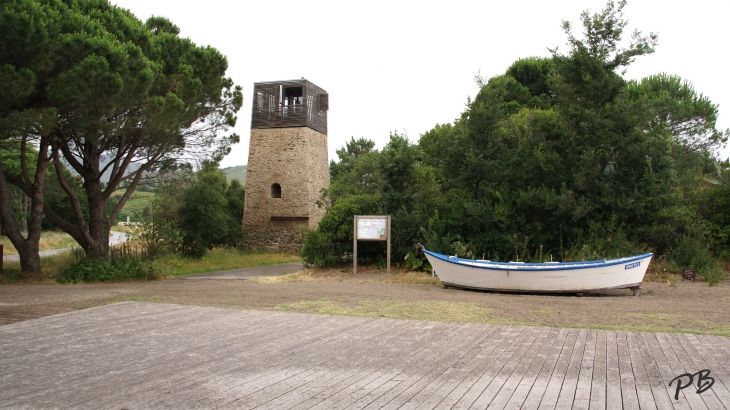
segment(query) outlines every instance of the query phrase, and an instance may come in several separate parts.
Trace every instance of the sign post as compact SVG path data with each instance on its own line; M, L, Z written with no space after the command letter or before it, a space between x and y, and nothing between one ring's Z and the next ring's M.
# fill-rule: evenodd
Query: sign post
M391 237L391 216L366 216L354 215L354 222L353 247L353 273L357 274L357 241L387 241L387 273L390 273Z

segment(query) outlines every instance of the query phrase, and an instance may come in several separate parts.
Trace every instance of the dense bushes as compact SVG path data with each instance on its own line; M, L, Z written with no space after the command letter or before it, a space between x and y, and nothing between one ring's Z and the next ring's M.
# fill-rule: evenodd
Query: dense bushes
M179 172L167 177L167 181L159 185L154 199L151 204L150 220L142 225L136 236L142 243L149 255L153 258L168 252L180 252L187 256L201 258L208 250L222 246L239 246L242 238L242 228L241 223L245 190L238 180L233 180L228 183L224 174L218 170L218 163L206 161L198 172Z
M233 180L229 185L224 174L217 169L217 163L209 163L198 172L195 182L182 196L182 203L179 209L179 227L182 234L182 250L185 255L196 257L202 257L206 251L220 245L237 245L242 239L242 228L241 219L243 212L243 188L237 180Z
M378 207L378 196L363 194L344 198L330 207L320 222L317 230L302 229L305 239L301 255L308 263L316 265L333 265L344 261L343 256L352 254L353 220L353 215L376 214ZM376 250L381 249L384 256L384 248L377 243L371 242L359 247L360 260L364 262L377 262Z
M623 4L609 4L602 14L582 16L587 40L578 40L566 25L570 50L566 56L554 51L551 59L531 58L517 61L503 74L481 82L481 90L454 124L439 125L422 135L417 145L396 134L380 152L371 141L353 139L337 152L340 162L331 164L331 185L321 201L330 206L317 231L307 232L302 256L311 264L333 264L350 259L352 250L352 221L355 214L387 214L392 216L393 260L417 269L424 262L414 247L419 242L434 251L500 260L568 260L613 257L651 251L677 260L676 264L695 269L710 282L718 273L715 255L728 253L727 183L722 177L706 178L718 168L726 176L728 166L716 167L715 151L727 141L728 132L716 131L717 107L680 78L662 74L631 83L620 75L635 57L653 52L656 37L635 37L630 48L620 49ZM380 262L386 257L382 244L365 244L358 248L358 259ZM690 242L695 251L685 251ZM680 261L684 254L694 257Z
M724 274L718 263L707 246L707 241L691 236L684 236L674 248L671 255L672 262L676 264L678 269L692 269L706 281L711 285L719 283Z
M110 261L104 258L87 258L70 267L58 281L60 283L82 283L105 282L137 281L156 280L161 279L163 275L160 269L153 262L146 259L127 257L115 258Z

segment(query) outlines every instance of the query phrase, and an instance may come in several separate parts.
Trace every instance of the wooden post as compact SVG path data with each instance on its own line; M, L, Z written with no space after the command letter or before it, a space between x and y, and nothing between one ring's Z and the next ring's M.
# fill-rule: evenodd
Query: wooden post
M355 216L354 219L353 241L353 274L357 274L357 230L358 216Z
M390 274L390 267L391 247L391 231L390 233L391 225L391 219L390 215L388 216L387 217L387 267L387 273Z

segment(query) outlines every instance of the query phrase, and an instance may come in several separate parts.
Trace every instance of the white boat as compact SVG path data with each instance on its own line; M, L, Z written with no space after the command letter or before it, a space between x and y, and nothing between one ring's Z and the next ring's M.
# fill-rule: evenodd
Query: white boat
M554 262L534 263L512 262L495 262L487 260L473 260L444 255L422 249L437 276L445 287L455 287L471 289L518 292L545 292L549 293L566 292L581 294L588 291L624 288L631 289L637 297L640 293L639 288L652 257L652 253L629 257L575 262Z

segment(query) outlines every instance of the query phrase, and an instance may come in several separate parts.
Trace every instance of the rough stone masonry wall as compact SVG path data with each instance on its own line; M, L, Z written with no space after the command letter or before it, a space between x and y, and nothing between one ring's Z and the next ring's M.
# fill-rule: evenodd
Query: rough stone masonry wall
M327 136L313 130L309 130L311 135L310 142L310 147L308 168L309 172L309 191L310 195L309 204L309 228L316 229L326 210L324 206L318 208L317 203L320 198L322 189L328 188L330 183L330 178L327 145Z
M302 243L299 234L300 226L306 225L315 229L325 210L318 208L315 203L319 197L321 189L329 186L329 176L326 135L305 127L292 128L251 129L243 222L244 244L247 248L294 251L301 250ZM271 185L277 182L281 187L281 198L271 198ZM299 219L272 220L272 217Z

